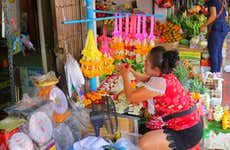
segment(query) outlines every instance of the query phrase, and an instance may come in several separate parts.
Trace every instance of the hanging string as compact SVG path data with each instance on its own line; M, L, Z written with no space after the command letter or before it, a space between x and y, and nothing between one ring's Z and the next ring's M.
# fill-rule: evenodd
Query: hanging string
M68 49L68 45L66 41L66 40L65 36L63 41L64 45L64 53L66 56L64 57L67 57L68 52L69 53ZM62 16L64 21L66 21L66 15L65 17L64 7L62 6L61 5L62 9L61 7L62 12ZM62 28L64 29L62 30L64 33L65 28L63 23ZM63 35L64 35L64 34L63 33Z

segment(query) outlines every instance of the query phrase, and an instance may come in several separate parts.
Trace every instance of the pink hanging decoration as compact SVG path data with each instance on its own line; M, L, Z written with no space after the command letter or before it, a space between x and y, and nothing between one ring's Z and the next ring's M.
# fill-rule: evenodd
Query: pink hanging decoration
M123 31L122 28L122 17L121 19L122 14L118 15L120 16L119 21L119 36L121 36Z
M130 14L126 13L125 26L125 33L123 38L124 40L124 44L125 54L129 53L128 52L129 46L130 37L129 30L129 24L130 26L129 21L129 15Z
M137 17L134 13L131 17L130 31L130 37L131 39L135 39L136 31L136 23Z
M126 20L125 25L125 29L124 40L128 40L129 38L129 15L130 14L126 13L126 18L125 22Z
M111 42L111 38L107 37L107 32L106 28L103 28L103 34L100 38L99 40L102 40L101 43L100 49L99 49L102 53L103 54L102 58L103 64L103 73L109 75L111 75L112 74L115 67L113 64L114 60L112 56L113 56L113 52L109 45L109 42Z
M114 16L120 16L120 18L118 19L115 19L114 29L113 36L113 41L112 48L114 52L114 58L120 60L124 58L125 57L124 44L122 36L122 14L117 14ZM117 24L119 23L119 25ZM119 22L118 21L119 19Z
M142 50L142 45L141 45L143 38L142 34L141 33L141 16L140 13L137 17L137 32L135 38L136 36L135 44L134 42L135 46L135 53L140 54Z
M149 49L148 38L147 40L148 35L146 31L146 18L145 14L142 18L142 32L141 37L142 37L141 41L141 45L138 50L137 53L141 55L146 55L148 53Z
M108 57L112 57L112 50L109 45L110 42L112 41L111 38L107 37L107 32L106 28L103 28L103 35L102 36L98 38L99 43L101 43L100 50L102 53L104 55Z
M116 18L114 22L114 26L113 37L118 37L120 33L118 29L118 18ZM118 16L118 14L115 14L115 16Z
M142 34L143 38L147 38L148 35L146 31L146 16L143 16L142 22L143 20L142 27Z
M141 41L143 38L141 32L141 16L139 13L137 23L137 32L135 36L137 40Z
M135 47L136 36L137 28L137 18L136 14L134 14L131 16L130 29L130 38L129 42L127 46L126 52L127 56L127 58L132 59L136 58L135 57L135 53L134 52L136 48Z
M103 35L98 37L98 39L97 39L99 47L101 47L103 45L103 41L107 40L109 44L110 42L111 44L112 40L111 38L107 36L107 31L105 27L103 29Z
M152 15L151 18L151 24L150 29L150 33L148 38L149 38L150 49L154 47L155 46L155 42L154 29L154 15Z

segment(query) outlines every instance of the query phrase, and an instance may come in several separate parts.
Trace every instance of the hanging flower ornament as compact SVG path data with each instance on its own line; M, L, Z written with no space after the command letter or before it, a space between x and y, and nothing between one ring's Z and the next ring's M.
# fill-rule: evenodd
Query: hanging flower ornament
M135 38L135 44L134 42L135 46L135 51L137 54L141 54L142 50L142 45L141 45L143 38L142 34L141 33L141 15L139 14L137 18L137 32L135 36L136 40Z
M102 54L97 48L96 43L94 39L93 31L91 30L89 30L88 33L85 47L82 51L82 55L83 55L82 59L80 61L81 65L81 69L85 77L92 78L96 76L99 76L103 74L103 62L101 58L102 58Z
M134 14L131 16L130 27L130 31L129 42L127 46L126 44L126 57L130 59L134 59L135 58L135 54L136 44L135 46L136 39L136 35L140 36L138 34L137 32L136 34L137 30L137 16L138 15Z
M113 54L112 50L109 45L109 41L111 41L110 38L107 37L107 33L105 27L103 30L103 34L102 36L98 38L98 42L101 43L100 50L102 52L103 56L102 55L103 66L103 70L104 74L110 75L112 74L115 67L113 64L114 61Z
M120 19L115 19L114 25L113 38L112 48L114 52L114 58L120 60L124 58L125 58L124 44L122 36L122 18L118 18ZM122 14L118 15L119 14L115 14L115 16L119 16L122 17ZM118 26L118 20L119 22L119 29Z
M150 32L148 39L149 41L149 48L152 49L155 45L155 41L154 28L154 15L152 15L151 18Z

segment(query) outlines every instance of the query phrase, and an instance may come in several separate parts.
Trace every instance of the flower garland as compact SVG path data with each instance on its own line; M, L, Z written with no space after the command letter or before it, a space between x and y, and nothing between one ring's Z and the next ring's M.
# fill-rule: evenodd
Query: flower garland
M85 94L85 98L83 102L85 107L89 107L93 104L97 104L101 103L102 97L103 96L109 93L102 91L97 91L95 92L90 92Z
M82 58L80 61L81 65L81 69L85 77L91 78L93 77L102 75L104 73L103 70L103 65L102 54L97 48L94 38L93 31L91 30L88 31L87 39L85 47L82 52L83 57Z

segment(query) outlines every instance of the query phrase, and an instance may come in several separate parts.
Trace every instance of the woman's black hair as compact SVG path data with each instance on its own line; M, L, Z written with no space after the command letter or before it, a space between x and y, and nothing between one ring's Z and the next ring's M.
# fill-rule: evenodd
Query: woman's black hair
M161 46L156 46L158 47L155 47L150 51L149 56L152 68L157 67L160 69L162 74L167 74L171 73L176 66L176 65L179 60L179 56L178 51L174 50L166 51L166 49L165 48Z

